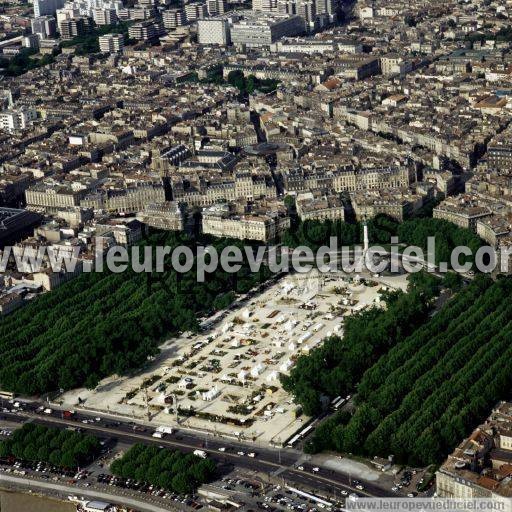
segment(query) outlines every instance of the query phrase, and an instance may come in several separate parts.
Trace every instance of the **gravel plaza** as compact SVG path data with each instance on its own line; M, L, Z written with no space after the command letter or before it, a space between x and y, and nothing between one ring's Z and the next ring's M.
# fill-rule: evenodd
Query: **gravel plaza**
M290 371L300 354L306 354L320 344L325 337L343 334L344 319L353 313L380 302L379 292L391 288L406 288L405 276L373 277L361 280L340 273L324 274L313 271L301 275L288 275L249 300L242 306L227 311L222 320L214 325L207 319L202 322L203 330L198 334L184 333L163 343L160 354L143 373L130 377L112 377L103 380L95 390L79 389L65 393L56 400L64 407L77 408L79 400L86 409L152 422L153 426L177 426L175 406L177 401L179 426L205 430L218 434L262 443L281 445L301 429L308 419L280 385L279 375Z

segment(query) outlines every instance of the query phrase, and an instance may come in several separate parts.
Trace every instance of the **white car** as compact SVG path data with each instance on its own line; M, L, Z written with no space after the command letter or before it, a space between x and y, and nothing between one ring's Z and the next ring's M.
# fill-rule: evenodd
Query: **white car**
M320 468L318 467L314 467L313 466L312 471L316 473L320 471Z
M364 488L363 485L359 484L357 486L356 484L356 489L361 490L365 489Z
M240 456L245 456L245 452L241 451L239 451L236 453Z
M305 470L304 469L304 467L302 466L298 466L297 469L301 471Z
M347 496L348 495L348 491L344 490L341 490L341 494L344 496Z
M221 447L217 450L220 452L225 452L226 450L226 448L225 447Z
M256 457L256 453L255 452L251 452L247 454L249 456L247 457L254 458Z

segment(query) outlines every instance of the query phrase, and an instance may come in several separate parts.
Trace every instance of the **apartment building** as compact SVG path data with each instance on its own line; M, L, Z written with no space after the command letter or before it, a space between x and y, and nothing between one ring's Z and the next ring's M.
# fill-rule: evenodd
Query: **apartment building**
M208 11L206 3L197 2L193 2L185 5L185 13L187 22L191 23L197 21L197 20L206 18L208 15Z
M209 18L201 20L198 20L198 43L206 45L213 45L226 46L231 43L230 27L230 23L228 19L223 17L217 17L215 18Z
M76 37L80 36L85 35L91 32L93 28L93 24L91 18L84 16L79 16L68 19L62 20L59 25L59 29L63 40L70 40Z
M471 435L466 439L449 455L436 474L436 491L439 496L445 498L461 498L465 499L488 498L501 510L508 512L512 511L512 464L512 404L508 402L500 402L493 410L486 422L475 429Z
M161 23L155 20L148 20L133 24L129 28L129 35L130 39L134 39L142 41L153 41L158 39L163 32L162 28Z
M299 16L296 15L260 14L256 16L249 16L241 20L234 24L231 30L231 35L232 43L236 45L244 45L248 47L254 47L269 46L281 38L287 36L301 35L304 31L304 20Z
M163 12L162 16L163 24L166 29L174 29L178 27L182 26L186 24L186 17L185 12L181 9L170 9Z
M202 225L203 233L221 237L233 238L243 240L245 239L266 242L279 238L290 226L290 218L278 212L271 212L267 215L245 214L239 215L231 213L229 205L225 204L210 207L204 210L202 216Z
M57 30L56 20L54 16L49 16L41 16L37 18L32 18L31 23L32 33L38 36L42 39L47 39L56 36Z
M100 51L104 53L119 53L123 51L124 45L124 38L123 34L107 34L99 37L99 41Z
M65 0L34 0L33 4L34 14L34 19L39 17L48 15L52 16L56 14L56 11L64 6Z
M209 16L217 16L222 15L226 12L227 8L227 4L226 0L207 0L207 3L206 3Z
M370 190L363 192L359 191L350 193L350 197L356 220L360 221L373 218L380 214L383 214L396 220L401 223L424 205L424 196L416 194L407 190L393 189L388 190Z
M93 10L93 18L95 23L100 26L107 25L111 25L117 23L118 19L115 8L98 8Z
M39 222L40 216L37 214L28 210L11 208L0 207L0 246L14 239Z
M23 107L18 109L12 109L0 112L0 128L10 133L27 128L31 122L37 119L37 112L34 108Z
M88 191L87 188L76 189L66 185L62 185L57 183L47 184L43 182L39 182L27 189L25 193L27 208L33 210L43 210L48 213L53 213L63 208L79 206L82 198L84 198Z
M486 206L480 205L478 201L471 196L466 195L459 198L448 198L441 203L434 209L433 214L434 218L446 220L463 228L469 229L476 233L477 229L477 222L493 215L492 211Z
M399 187L408 187L412 181L413 173L409 167L405 166L398 166L394 167L380 167L361 169L356 169L348 167L333 172L333 189L338 192L345 191L354 191L368 189L381 189Z
M161 203L165 201L165 191L161 181L151 181L147 182L139 182L125 186L120 185L98 189L94 192L84 197L80 202L80 206L115 213L137 213L143 211L147 205L154 203Z
M153 203L146 205L146 206L140 216L141 221L147 225L159 229L175 231L183 231L185 228L185 219L186 209L184 204L173 201L168 201L161 203Z
M325 195L315 197L312 192L305 194L301 194L296 201L296 210L299 217L302 221L307 220L316 220L320 221L331 220L344 220L345 215L344 206L339 196L337 195Z
M174 200L186 203L189 206L205 206L212 205L220 201L235 201L239 199L253 200L259 198L275 198L277 194L276 188L271 176L266 174L254 174L242 172L235 174L233 178L228 179L207 181L201 180L197 184L192 184L176 180L172 181L172 191Z

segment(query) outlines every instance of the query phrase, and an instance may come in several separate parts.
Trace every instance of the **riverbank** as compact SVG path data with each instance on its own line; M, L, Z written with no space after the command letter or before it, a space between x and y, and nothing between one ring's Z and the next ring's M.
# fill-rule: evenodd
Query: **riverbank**
M32 493L27 493L0 488L0 512L75 512L76 508L74 504L41 495L36 495Z

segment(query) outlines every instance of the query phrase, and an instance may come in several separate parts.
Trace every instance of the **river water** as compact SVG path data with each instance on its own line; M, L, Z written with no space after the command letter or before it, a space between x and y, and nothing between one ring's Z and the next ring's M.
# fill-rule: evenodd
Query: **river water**
M69 503L27 494L12 492L0 491L0 512L73 512L76 510L75 505Z

